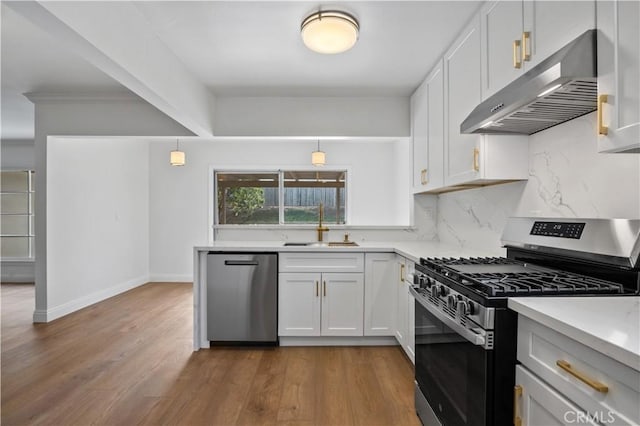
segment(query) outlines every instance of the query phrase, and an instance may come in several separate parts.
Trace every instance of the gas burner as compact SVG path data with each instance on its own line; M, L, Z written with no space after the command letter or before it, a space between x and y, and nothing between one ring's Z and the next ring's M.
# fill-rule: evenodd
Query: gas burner
M433 258L421 259L420 265L425 269L447 278L457 284L485 297L494 297L556 295L617 294L624 292L624 287L620 284L578 274L545 268L506 258L494 257L485 258L445 258L437 259Z

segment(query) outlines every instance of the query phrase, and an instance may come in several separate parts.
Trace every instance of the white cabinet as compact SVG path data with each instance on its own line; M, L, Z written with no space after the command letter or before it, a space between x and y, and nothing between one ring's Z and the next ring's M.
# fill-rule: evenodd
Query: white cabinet
M603 152L640 152L640 1L629 1L597 0L598 92L599 99L598 130L598 151Z
M401 256L396 256L396 279L394 280L396 289L396 304L395 313L396 317L395 324L395 333L396 339L411 361L415 364L415 341L414 318L415 313L413 299L409 291L409 286L412 285L414 266L413 262Z
M408 330L408 320L407 291L404 278L406 271L405 257L397 256L396 264L397 266L397 270L396 279L394 280L396 289L396 306L395 310L396 316L395 327L396 325L395 335L398 342L404 349L406 342Z
M520 314L518 318L517 358L522 364L522 368L540 382L544 382L565 400L572 401L576 408L571 408L572 416L577 412L587 413L597 423L616 425L640 424L640 411L637 404L640 399L640 372L609 357L573 339ZM558 398L540 396L534 385L517 382L523 388L523 392L533 396L534 402L525 400L522 414L530 420L524 425L546 425L550 418L551 409L546 413L542 410L526 408L528 404L560 410L562 403ZM564 424L572 423L569 418L564 418ZM556 411L563 416L565 411ZM563 418L554 414L559 420Z
M364 336L395 336L397 286L396 283L396 255L392 253L365 253L365 298L364 321Z
M443 155L444 145L444 81L443 62L441 59L414 93L411 100L412 110L412 126L414 170L413 186L415 193L423 192L442 187L444 183Z
M450 190L458 186L467 187L497 183L501 181L523 180L528 178L528 136L505 136L466 134L460 134L460 124L482 100L481 79L481 56L480 17L477 15L444 55L445 113L444 183Z
M280 336L363 336L363 328L364 281L362 273L280 273L279 278L279 323L278 327Z
M320 273L279 273L278 307L278 335L283 336L320 336L320 321L321 307L320 288L322 277Z
M560 394L543 381L521 366L516 366L516 382L514 400L514 419L521 419L519 424L517 420L513 423L525 426L551 426L556 425L560 426L573 423L580 424L595 425L597 424L590 420L585 412Z
M582 0L578 1L549 1L531 0L521 1L499 0L485 3L480 12L482 40L482 99L487 98L555 52L587 30L595 27L595 2Z
M281 253L279 257L278 332L279 336L363 336L364 297L364 278L363 273L364 255L360 253Z

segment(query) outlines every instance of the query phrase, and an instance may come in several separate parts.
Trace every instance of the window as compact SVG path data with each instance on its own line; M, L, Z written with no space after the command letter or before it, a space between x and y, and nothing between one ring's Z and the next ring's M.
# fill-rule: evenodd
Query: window
M33 242L34 238L33 229L33 206L34 202L33 179L33 171L2 171L0 175L0 256L4 259L12 259L33 258L34 254Z
M216 224L224 225L255 224L317 224L320 204L324 205L324 219L325 223L342 224L346 223L346 171L324 171L238 172L215 172L214 176L216 196L215 198Z

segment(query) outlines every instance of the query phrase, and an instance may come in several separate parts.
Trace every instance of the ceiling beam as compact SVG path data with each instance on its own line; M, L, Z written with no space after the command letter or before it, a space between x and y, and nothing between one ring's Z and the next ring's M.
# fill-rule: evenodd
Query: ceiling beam
M214 98L212 93L186 68L169 48L157 37L146 20L132 2L5 2L11 8L47 32L71 50L198 136L213 137L213 114Z

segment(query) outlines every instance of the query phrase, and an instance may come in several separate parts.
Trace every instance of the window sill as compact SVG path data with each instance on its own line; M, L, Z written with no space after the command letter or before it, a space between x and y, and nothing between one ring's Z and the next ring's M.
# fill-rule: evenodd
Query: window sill
M213 229L218 230L299 230L314 230L317 228L317 224L286 224L282 225L276 224L261 224L259 225L213 225ZM406 225L361 225L335 224L326 223L322 224L333 230L399 230L415 230L416 226Z

